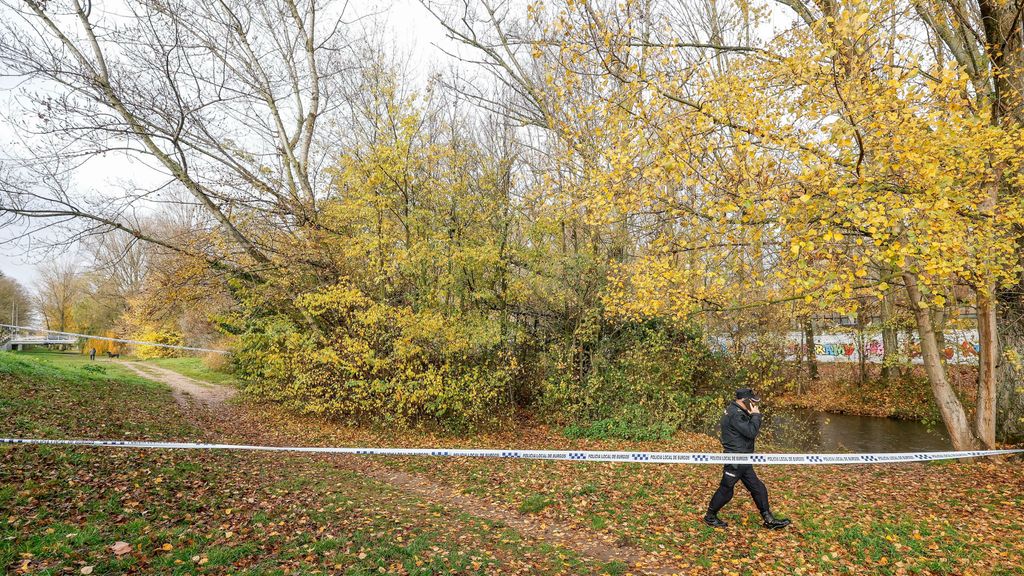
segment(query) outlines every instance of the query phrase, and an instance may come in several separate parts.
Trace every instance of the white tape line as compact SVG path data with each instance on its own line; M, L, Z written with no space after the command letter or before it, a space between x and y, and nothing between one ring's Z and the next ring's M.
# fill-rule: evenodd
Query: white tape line
M115 342L130 344L167 348L191 351L228 354L228 351L196 347L192 347L123 339L77 333L57 331L3 324L0 324L0 328L5 328L25 331L42 332L82 338Z
M678 463L693 464L788 464L793 465L895 463L967 458L1024 453L1024 449L1002 450L930 452L839 454L752 454L580 451L473 449L422 448L310 447L244 445L110 440L81 440L18 438L0 438L0 444L64 445L82 446L165 449L230 450L285 452L334 453L368 455L503 458L611 462Z

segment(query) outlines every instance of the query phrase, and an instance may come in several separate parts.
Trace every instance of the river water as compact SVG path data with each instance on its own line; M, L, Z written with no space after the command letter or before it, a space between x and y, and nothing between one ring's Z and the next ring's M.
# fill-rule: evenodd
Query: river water
M844 415L797 409L785 409L767 415L761 434L770 446L761 447L760 437L758 449L771 448L789 451L824 452L903 452L952 450L951 443L941 422L929 427L920 422L873 417Z

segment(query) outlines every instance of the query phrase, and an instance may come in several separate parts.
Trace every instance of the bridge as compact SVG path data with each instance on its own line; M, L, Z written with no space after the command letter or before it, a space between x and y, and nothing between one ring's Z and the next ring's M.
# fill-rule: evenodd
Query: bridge
M150 346L171 349L199 352L223 354L229 354L229 351L209 348L168 344L156 342L134 340L104 336L50 330L0 323L0 350L10 350L13 346L36 345L76 345L80 339L87 339L114 342L130 345ZM21 336L22 333L45 333L45 336Z
M21 331L8 329L4 329L0 331L0 350L19 350L29 345L56 345L73 346L78 343L78 338L66 335L48 333L39 336L31 335L26 335Z

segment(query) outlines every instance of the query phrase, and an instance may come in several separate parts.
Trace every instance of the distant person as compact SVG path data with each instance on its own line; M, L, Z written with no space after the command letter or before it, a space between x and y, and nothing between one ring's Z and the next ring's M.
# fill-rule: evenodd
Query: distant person
M89 353L89 357L91 361L94 361L96 356L96 350L93 346L93 348L91 348Z
M718 528L725 528L727 523L718 518L717 514L733 497L735 483L741 481L751 495L763 519L763 526L770 529L781 529L791 524L789 519L776 519L770 511L767 488L755 473L752 464L725 464L720 485L711 500L706 514L703 520L707 525ZM754 453L754 443L762 423L762 416L758 408L760 398L749 388L741 388L735 393L736 400L728 405L721 420L721 440L725 453Z

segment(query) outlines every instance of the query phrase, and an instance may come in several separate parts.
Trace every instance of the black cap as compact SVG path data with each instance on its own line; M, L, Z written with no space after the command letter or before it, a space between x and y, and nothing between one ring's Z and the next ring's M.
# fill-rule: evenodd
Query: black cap
M756 402L760 402L761 398L755 394L753 390L749 388L743 388L736 390L736 399L750 399Z

